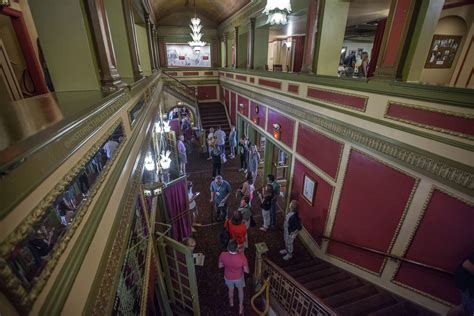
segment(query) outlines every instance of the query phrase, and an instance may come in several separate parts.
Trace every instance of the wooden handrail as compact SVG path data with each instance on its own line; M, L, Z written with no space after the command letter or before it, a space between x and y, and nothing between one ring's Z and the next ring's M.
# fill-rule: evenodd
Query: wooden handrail
M162 73L167 76L167 77L172 79L174 80L180 84L184 86L188 89L193 92L193 95L195 95L195 88L192 87L188 85L182 81L178 79L164 71Z
M316 235L316 237L346 245L351 247L360 249L369 252L387 257L396 260L404 262L418 266L428 269L434 270L452 276L455 274L450 271L423 263L398 256L370 248L363 246L344 241L339 240L329 237Z
M262 256L262 258L265 262L267 264L273 269L275 270L291 283L305 294L308 296L325 310L331 315L337 315L337 313L330 307L324 303L321 299L316 296L302 285L302 284L297 281L285 271L265 256Z

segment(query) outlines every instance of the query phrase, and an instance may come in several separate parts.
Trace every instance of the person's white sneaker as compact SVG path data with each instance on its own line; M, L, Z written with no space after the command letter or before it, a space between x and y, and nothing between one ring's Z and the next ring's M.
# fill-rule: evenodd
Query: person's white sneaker
M283 260L287 261L288 260L292 258L292 255L288 254L286 254L283 258Z
M267 228L266 228L262 226L262 227L259 228L260 230L266 232L267 230Z
M208 157L207 160L212 160L212 157Z
M287 254L287 253L286 249L281 250L279 251L281 255L283 255Z

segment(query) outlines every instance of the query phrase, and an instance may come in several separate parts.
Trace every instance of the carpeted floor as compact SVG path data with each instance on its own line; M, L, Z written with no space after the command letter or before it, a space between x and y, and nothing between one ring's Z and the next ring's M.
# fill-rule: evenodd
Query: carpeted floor
M198 242L195 251L204 253L206 257L204 266L196 266L196 271L198 286L201 315L238 315L238 301L237 290L234 295L235 302L234 307L230 308L227 297L227 288L224 283L223 269L218 269L218 256L222 250L219 243L219 236L223 224L213 222L214 214L211 213L210 194L209 188L212 175L212 161L206 160L207 155L200 153L195 146L193 152L189 155L187 169L189 180L193 182L193 191L202 193L197 199L197 204L199 212L197 222L205 225L197 228L194 236ZM283 262L279 250L284 248L282 222L283 224L283 213L279 211L277 219L277 229L267 232L263 232L258 229L262 223L259 206L255 203L252 208L258 226L249 230L249 249L245 252L250 268L250 274L246 276L245 315L255 315L251 307L250 300L254 292L254 284L252 278L255 261L255 243L266 242L270 251L266 254L277 264ZM236 158L227 162L222 169L222 175L231 185L234 193L244 180L244 173L238 172L240 160ZM300 241L295 243L295 256L301 255L308 256ZM230 200L230 211L237 209L238 201L233 194ZM256 188L261 188L262 178L258 176Z

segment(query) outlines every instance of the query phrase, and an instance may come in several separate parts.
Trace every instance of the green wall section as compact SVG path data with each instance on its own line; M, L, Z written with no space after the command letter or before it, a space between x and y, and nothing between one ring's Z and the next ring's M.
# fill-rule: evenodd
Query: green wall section
M101 87L97 70L94 50L89 33L87 17L82 6L82 1L68 0L56 1L52 0L34 1L29 0L31 10L39 36L44 54L54 86L56 91L100 90Z
M254 56L254 68L258 70L265 70L265 65L267 64L268 52L269 31L269 27L264 27L255 29Z
M238 67L244 69L246 69L247 65L247 46L248 48L247 37L248 33L244 33L246 34L239 34L239 41L238 46L239 44L238 51Z
M320 35L320 40L318 44L321 48L317 50L318 54L316 60L316 70L318 75L325 75L336 76L339 64L340 54L344 38L345 31L350 3L348 0L333 0L331 1L325 1L324 4L322 24L321 30L325 30Z
M148 76L152 73L151 69L150 58L148 48L148 41L145 27L137 24L135 24L135 27L137 40L139 51L140 60L144 75Z
M116 60L117 64L117 68L121 77L128 78L126 77L133 78L133 71L131 61L131 57L127 34L126 24L123 10L122 1L116 0L105 0L104 3L106 10L109 23Z

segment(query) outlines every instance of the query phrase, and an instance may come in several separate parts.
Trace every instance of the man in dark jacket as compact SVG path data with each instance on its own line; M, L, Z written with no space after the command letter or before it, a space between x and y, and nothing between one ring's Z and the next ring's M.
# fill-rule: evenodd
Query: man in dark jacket
M296 200L292 200L290 203L288 212L285 218L284 225L284 231L285 249L280 250L280 254L285 255L283 258L285 260L290 260L293 256L293 244L299 231L302 227L298 213L298 203Z
M461 305L456 306L449 311L447 315L449 316L460 315L474 315L474 253L471 253L458 267L455 272L455 282L456 286L459 290L461 295Z

